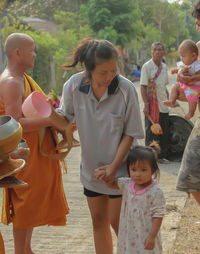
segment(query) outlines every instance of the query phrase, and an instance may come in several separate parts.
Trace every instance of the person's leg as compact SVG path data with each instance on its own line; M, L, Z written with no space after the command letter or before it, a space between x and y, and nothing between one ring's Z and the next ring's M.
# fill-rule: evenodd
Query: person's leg
M191 193L199 205L200 205L200 192L191 192Z
M195 112L197 105L197 103L193 101L188 100L188 103L189 109L188 113L184 116L185 120L188 120L192 118Z
M163 132L163 134L161 135L159 135L159 142L161 150L160 155L159 153L159 158L163 158L167 159L169 147L170 141L170 123L169 114L167 113L160 113L159 118L159 122L162 128Z
M163 104L170 107L174 107L177 105L176 102L177 98L178 100L180 87L178 83L175 83L172 88L169 95L169 100L163 101Z
M13 232L14 242L15 254L25 254L25 248L27 235L28 229L22 229L14 228L13 226Z
M122 198L120 197L116 198L110 198L109 203L109 207L110 221L111 225L114 230L117 236L118 234L119 222L120 216L121 204Z
M5 254L5 248L3 238L1 234L1 231L0 233L0 252L1 254Z
M25 254L34 254L34 253L31 248L31 242L33 230L33 228L31 228L27 230L26 242L25 245Z
M93 227L94 242L95 244L96 254L113 254L112 237L110 227L109 206L109 197L106 195L100 195L102 196L92 197L87 197L88 207L89 207L92 219Z

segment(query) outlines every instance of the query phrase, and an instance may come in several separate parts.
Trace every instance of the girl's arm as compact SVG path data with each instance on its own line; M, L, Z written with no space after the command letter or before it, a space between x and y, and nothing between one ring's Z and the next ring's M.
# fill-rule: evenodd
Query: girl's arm
M115 180L111 182L105 181L104 182L107 186L108 187L114 189L119 189L119 186L117 180Z
M177 74L178 72L178 68L175 68L171 70L171 74Z
M152 220L152 226L151 230L149 234L145 240L144 245L144 249L150 250L154 249L155 245L155 239L160 229L162 222L163 218L159 218L153 217Z

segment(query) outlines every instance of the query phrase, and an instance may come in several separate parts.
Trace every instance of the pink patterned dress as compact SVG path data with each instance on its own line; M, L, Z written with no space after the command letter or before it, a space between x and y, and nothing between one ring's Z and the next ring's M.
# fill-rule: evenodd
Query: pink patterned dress
M134 187L135 183L129 178L122 177L118 179L118 184L123 195L121 211L120 218L119 233L118 238L118 247L117 254L161 254L162 252L161 236L159 232L156 238L155 243L155 248L152 250L144 250L144 242L150 231L152 226L152 217L163 217L165 213L165 199L162 191L156 183L154 182L141 191L135 191Z

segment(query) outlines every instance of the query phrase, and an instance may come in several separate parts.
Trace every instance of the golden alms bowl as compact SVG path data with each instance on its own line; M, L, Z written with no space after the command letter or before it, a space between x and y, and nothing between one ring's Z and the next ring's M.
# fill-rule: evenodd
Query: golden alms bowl
M0 116L0 159L1 159L5 160L2 157L7 154L14 150L17 147L21 140L22 136L22 128L20 124L15 119L10 116Z

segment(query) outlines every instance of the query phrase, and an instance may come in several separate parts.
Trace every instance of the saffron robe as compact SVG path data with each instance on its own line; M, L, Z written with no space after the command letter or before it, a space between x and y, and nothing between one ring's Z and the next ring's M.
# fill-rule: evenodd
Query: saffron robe
M5 254L5 251L4 242L0 231L0 254Z
M62 181L61 167L59 161L41 155L39 151L38 131L32 131L30 132L23 133L23 137L26 141L28 146L30 149L30 153L27 164L25 169L16 174L16 177L27 183L29 187L8 189L4 189L2 212L1 222L8 225L12 221L14 228L31 228L43 225L66 225L66 216L69 212L69 210L65 196ZM43 150L48 154L55 153L55 143L51 131L48 127L42 145ZM37 90L43 92L33 79L26 74L24 74L25 93L22 101L32 92ZM0 106L0 115L4 115L5 113L2 103Z

